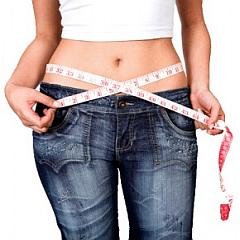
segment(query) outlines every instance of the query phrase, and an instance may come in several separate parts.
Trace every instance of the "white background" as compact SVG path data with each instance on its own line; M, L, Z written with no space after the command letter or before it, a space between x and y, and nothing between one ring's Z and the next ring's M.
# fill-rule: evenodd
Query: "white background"
M35 31L34 18L31 0L13 0L11 1L1 1L0 12L0 27L1 31L0 44L0 130L1 135L0 176L0 238L6 240L60 240L60 233L55 222L55 217L39 180L33 159L31 129L24 127L17 116L8 105L4 95L3 88L15 67L23 51L33 38ZM210 87L212 91L220 101L226 114L226 122L234 134L234 140L224 168L224 176L229 188L235 196L229 220L224 222L220 220L219 208L220 192L217 161L219 148L223 135L211 136L200 130L197 131L199 149L198 164L198 173L195 204L193 238L195 240L236 240L240 239L240 189L239 185L240 179L240 163L239 140L239 111L238 106L240 94L239 87L239 59L240 49L239 45L240 39L239 30L240 16L239 12L240 4L237 0L220 1L206 0L203 5L205 18L212 40L212 47ZM125 206L120 185L119 186L119 215L120 235L122 240L128 239L128 223ZM180 25L177 11L175 11L175 34L173 40L176 48L183 61L181 47Z

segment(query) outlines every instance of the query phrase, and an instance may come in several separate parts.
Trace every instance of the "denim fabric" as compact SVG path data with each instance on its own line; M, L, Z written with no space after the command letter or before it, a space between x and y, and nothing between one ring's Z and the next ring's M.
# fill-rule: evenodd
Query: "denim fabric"
M129 240L192 240L193 209L195 192L198 144L197 146L196 130L192 119L157 105L131 95L112 95L57 109L54 121L48 131L42 134L32 131L34 156L37 169L41 182L54 212L61 235L63 240L119 240L117 190L119 172L129 220ZM86 91L82 89L43 82L39 85L41 92L56 99ZM190 89L186 87L158 92L156 94L188 107L192 107L189 96ZM41 116L45 106L38 102L35 111Z

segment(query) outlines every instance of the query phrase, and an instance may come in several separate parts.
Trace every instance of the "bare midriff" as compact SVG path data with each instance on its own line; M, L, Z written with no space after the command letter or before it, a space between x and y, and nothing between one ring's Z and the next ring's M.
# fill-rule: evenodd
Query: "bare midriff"
M172 38L156 38L158 39L142 40L120 41L103 41L99 42L95 41L85 41L79 40L61 39L60 43L51 57L49 63L62 65L78 69L79 70L92 73L113 79L120 82L140 76L180 62L180 59L172 43ZM151 92L155 92L174 89L188 86L188 84L185 72L181 72L173 76L143 86L140 88ZM76 80L71 78L49 73L45 73L42 82L46 82L56 84L78 88L89 90L92 89L100 87L80 80ZM116 93L116 95L121 95L125 93Z

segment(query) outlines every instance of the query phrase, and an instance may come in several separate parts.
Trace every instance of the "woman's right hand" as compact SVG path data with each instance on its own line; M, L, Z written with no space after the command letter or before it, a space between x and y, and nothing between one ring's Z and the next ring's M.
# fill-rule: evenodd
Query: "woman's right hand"
M8 83L5 87L5 95L9 105L21 120L24 126L28 127L39 133L46 132L49 126L51 126L52 122L54 118L57 106L54 105L55 99L52 98L32 88L20 86L12 83ZM49 107L43 110L44 116L40 117L32 108L37 102L39 102Z

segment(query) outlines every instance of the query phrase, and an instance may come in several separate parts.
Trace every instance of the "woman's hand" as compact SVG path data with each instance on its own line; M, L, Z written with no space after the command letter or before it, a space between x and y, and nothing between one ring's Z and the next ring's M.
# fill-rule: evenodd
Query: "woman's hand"
M207 89L200 89L202 90L191 91L190 98L193 108L194 109L200 109L205 115L209 116L208 125L203 124L198 121L195 120L195 124L196 128L199 128L203 130L207 130L207 134L214 135L219 134L223 132L223 130L215 129L211 129L211 125L215 123L219 120L221 120L225 121L225 115L219 102L215 96Z
M55 99L52 98L34 89L13 84L14 83L8 83L5 88L5 95L8 102L10 106L20 119L25 126L31 128L35 131L39 133L46 132L49 126L51 126L55 113L57 107L54 105ZM38 101L51 108L47 109L44 109L44 116L40 117L32 108Z

